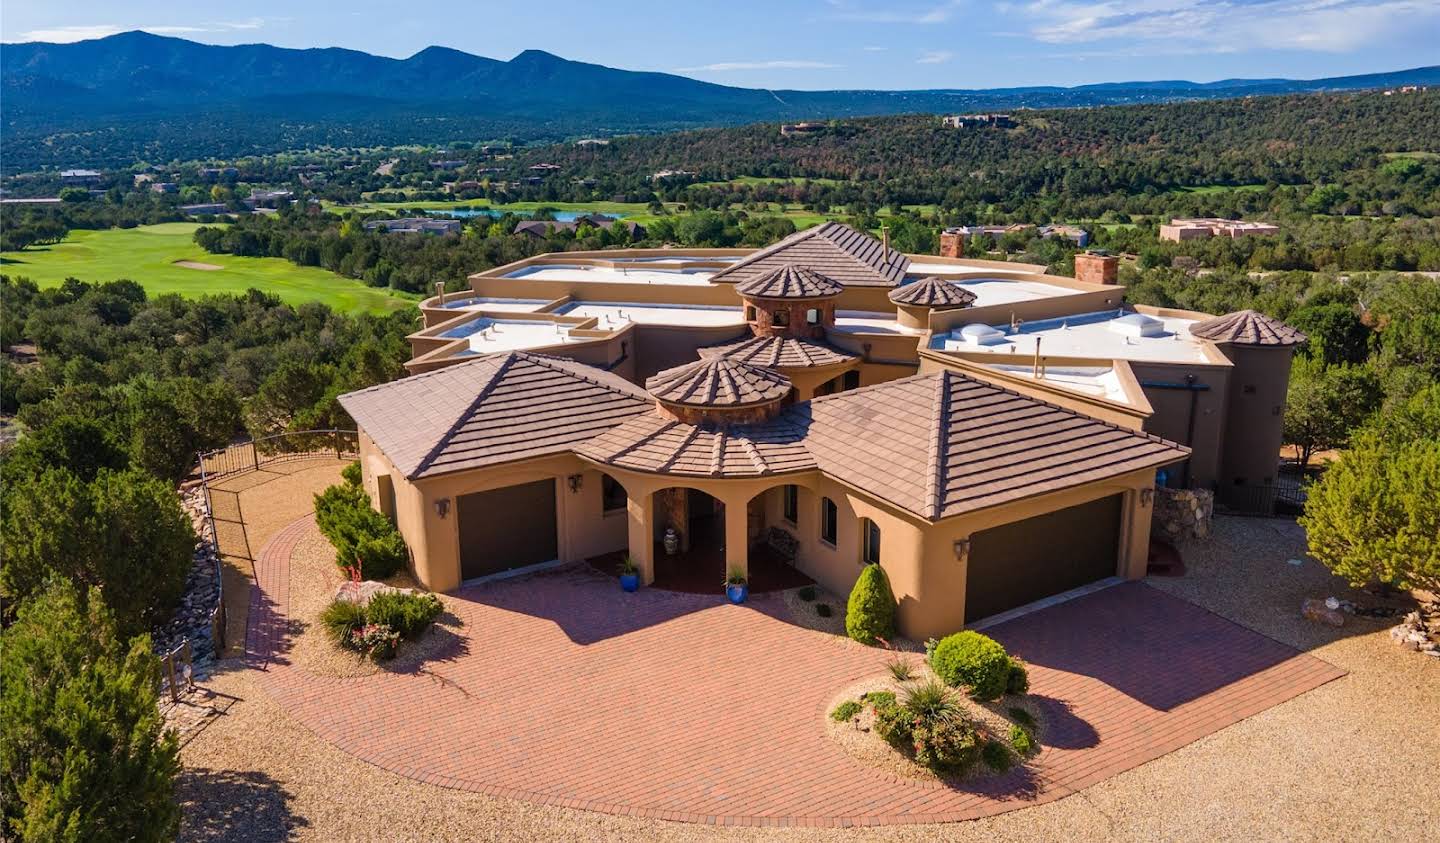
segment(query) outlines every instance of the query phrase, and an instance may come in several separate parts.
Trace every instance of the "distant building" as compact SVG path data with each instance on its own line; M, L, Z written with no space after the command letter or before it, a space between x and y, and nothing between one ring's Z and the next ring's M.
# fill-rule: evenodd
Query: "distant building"
M959 129L978 127L1013 128L1016 124L1011 115L996 113L952 115L943 117L944 126Z
M252 189L250 197L242 200L246 206L252 209L267 208L276 208L290 203L293 198L293 192L284 190L274 190Z
M608 145L611 141L607 139L589 138L576 141L576 146Z
M174 182L151 182L149 188L151 192L161 194L172 194L178 192L179 185Z
M782 124L780 131L782 136L801 135L815 134L821 132L827 128L827 124L822 122L802 122L791 124Z
M230 209L223 203L203 203L181 206L179 210L183 213L193 216L208 215L216 215L228 213Z
M1059 238L1068 239L1081 248L1088 246L1090 241L1090 236L1089 232L1077 226L1060 224L1050 224L1040 227L1039 232L1040 236L1046 238Z
M1278 226L1266 223L1216 218L1187 218L1185 219L1172 219L1169 224L1161 225L1159 229L1159 239L1174 242L1203 239L1214 236L1236 238L1251 236L1264 236L1276 234L1280 231Z
M688 170L666 169L657 172L652 175L652 181L662 181L674 179L686 179L696 177L696 173Z
M445 159L443 160L433 160L429 162L431 169L450 170L458 169L464 166L465 160Z
M954 227L944 230L941 235L940 248L941 256L958 258L963 257L966 242L971 238L979 236L987 236L997 240L1011 234L1025 234L1033 232L1044 238L1060 238L1069 239L1081 248L1088 246L1090 239L1089 233L1080 227L1060 224L1050 224L1037 228L1034 224L1022 223L1001 225L979 225Z
M565 231L575 232L583 225L608 230L618 223L624 226L630 233L633 238L639 239L645 237L646 231L642 225L629 221L624 221L598 214L585 215L572 221L529 220L517 223L512 233L516 235L525 235L537 240L546 238L552 233Z
M234 179L238 177L238 168L227 166L225 167L213 167L203 168L199 170L199 177L204 181L211 182Z
M61 172L60 176L61 184L69 186L93 186L99 184L102 179L102 172L86 169L69 169Z
M528 168L531 172L535 172L543 174L548 174L562 169L561 166L550 163L537 163Z
M366 231L381 231L385 233L412 233L436 235L458 235L463 229L463 221L456 219L441 219L420 217L370 221L363 224Z

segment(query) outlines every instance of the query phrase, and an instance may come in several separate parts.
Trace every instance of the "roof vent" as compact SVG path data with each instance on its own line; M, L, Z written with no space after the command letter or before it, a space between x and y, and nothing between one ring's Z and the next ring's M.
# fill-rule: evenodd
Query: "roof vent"
M1156 337L1165 335L1165 327L1163 321L1147 315L1138 313L1130 313L1112 320L1108 323L1110 330L1128 337Z
M958 333L961 345L974 347L979 346L990 346L1005 343L1005 336L1003 332L991 326L978 323L972 323L961 328Z

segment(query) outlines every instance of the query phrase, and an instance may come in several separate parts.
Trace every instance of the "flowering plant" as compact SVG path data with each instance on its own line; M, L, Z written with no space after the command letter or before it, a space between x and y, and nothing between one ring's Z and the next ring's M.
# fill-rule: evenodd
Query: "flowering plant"
M400 633L386 624L367 624L352 631L350 642L352 648L376 660L386 660L394 656L400 640Z

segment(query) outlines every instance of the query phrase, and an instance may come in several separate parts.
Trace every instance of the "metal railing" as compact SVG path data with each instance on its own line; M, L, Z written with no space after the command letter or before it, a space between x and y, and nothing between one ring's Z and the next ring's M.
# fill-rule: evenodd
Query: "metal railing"
M1293 516L1302 514L1307 496L1305 485L1308 479L1302 474L1282 472L1276 478L1275 483L1268 485L1246 485L1223 487L1217 491L1217 499L1230 511L1240 514L1271 516Z
M211 633L217 657L224 653L226 619L220 534L217 528L212 483L220 479L258 470L272 464L321 457L343 458L347 456L358 456L358 432L353 430L329 429L282 433L197 454L197 461L204 501L206 519L215 548L216 582L217 603L211 614ZM219 519L238 525L245 547L244 559L252 557L237 493L233 493L235 500L235 517Z

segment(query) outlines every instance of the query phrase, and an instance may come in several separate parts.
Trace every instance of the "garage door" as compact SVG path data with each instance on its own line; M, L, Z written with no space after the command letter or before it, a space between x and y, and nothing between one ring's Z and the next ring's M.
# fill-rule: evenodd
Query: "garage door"
M551 479L459 496L457 506L459 523L462 579L469 579L555 559L557 555L555 480Z
M969 623L1116 574L1123 496L1116 495L979 532L971 537L966 590L965 621Z

